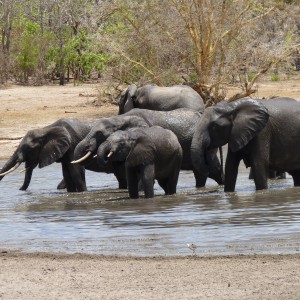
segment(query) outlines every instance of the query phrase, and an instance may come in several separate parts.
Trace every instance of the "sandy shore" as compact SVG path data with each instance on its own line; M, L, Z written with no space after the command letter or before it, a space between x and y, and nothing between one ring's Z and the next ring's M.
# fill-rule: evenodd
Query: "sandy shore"
M244 256L204 258L193 257L181 258L128 258L75 255L30 254L2 253L0 257L1 264L0 279L0 299L7 299L162 299L273 299L281 299L299 299L300 291L300 271L299 267L300 255L278 256Z
M0 299L290 299L300 299L300 255L278 255L218 257L152 258L109 257L82 255L28 254L6 251L0 252ZM93 85L71 86L63 87L54 86L40 87L25 87L13 86L0 90L0 160L8 158L20 141L21 137L30 129L47 125L62 117L73 118L93 118L117 114L117 107L112 105L95 106L91 103L96 99L97 87ZM300 83L295 81L266 83L260 85L258 97L279 95L292 97L300 100Z

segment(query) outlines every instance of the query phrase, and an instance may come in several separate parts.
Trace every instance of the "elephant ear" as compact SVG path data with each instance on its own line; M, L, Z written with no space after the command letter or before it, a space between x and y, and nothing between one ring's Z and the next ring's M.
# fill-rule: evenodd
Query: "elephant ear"
M145 165L149 164L153 162L155 157L154 156L156 149L155 145L154 144L149 137L145 136L144 136L137 138L136 142L131 149L126 159L126 166L128 167L132 167L140 165Z
M44 145L40 153L39 160L39 168L45 167L55 162L61 158L67 152L70 147L71 143L71 137L69 133L65 128L61 127L51 127L46 134L45 138Z
M128 87L126 90L121 93L121 97L119 103L119 113L118 113L119 115L124 114L124 110L125 104L127 100L128 94Z
M128 98L133 99L136 97L137 87L135 84L131 84L128 88Z
M233 118L233 125L230 137L229 144L230 149L234 152L239 150L249 143L249 141L255 137L266 125L268 121L269 117L268 110L262 103L252 99L246 99L242 100L239 100L231 104L232 108Z
M129 111L134 108L135 108L135 102L136 98L137 86L135 84L131 84L128 88L127 94L127 98L126 102L124 106L124 111L125 113Z

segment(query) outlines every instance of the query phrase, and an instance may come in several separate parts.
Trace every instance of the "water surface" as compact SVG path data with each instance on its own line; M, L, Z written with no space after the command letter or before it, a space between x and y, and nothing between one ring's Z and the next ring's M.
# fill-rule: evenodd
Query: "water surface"
M56 190L57 185L62 177L59 163L43 169L34 171L31 185L26 192L17 190L22 184L24 175L16 171L3 179L0 183L0 248L12 250L102 254L107 255L189 255L193 253L185 244L192 243L197 244L196 255L217 255L259 253L297 253L300 248L300 188L293 187L291 178L270 181L270 190L255 192L254 181L248 180L248 170L242 167L239 174L236 193L224 193L223 188L216 185L212 180L208 181L207 188L196 189L192 173L187 171L181 172L178 187L178 194L173 196L164 196L162 190L155 184L155 199L130 200L126 191L117 189L117 184L113 175L87 172L88 193L68 193ZM5 162L0 162L1 167Z

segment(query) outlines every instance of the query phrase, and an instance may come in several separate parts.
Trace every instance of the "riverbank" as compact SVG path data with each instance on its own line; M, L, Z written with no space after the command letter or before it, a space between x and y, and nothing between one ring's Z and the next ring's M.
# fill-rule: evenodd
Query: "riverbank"
M108 257L76 254L70 255L7 253L2 253L0 257L1 268L0 277L0 299L7 299L132 299L239 299L251 299L294 300L299 299L300 289L300 271L299 267L300 255L256 255L246 256L212 257L160 258Z
M7 250L0 252L0 299L148 299L284 299L299 299L300 291L300 274L299 265L300 255L256 255L213 257L198 257L188 256L184 258L170 257L163 257L150 258L97 256L78 254L73 255L11 252ZM71 85L63 86L27 87L13 86L0 90L0 160L6 159L12 154L20 139L28 130L48 125L60 118L93 118L116 115L118 110L118 106L106 104L95 106L98 86L89 84L75 87ZM300 81L288 81L286 82L261 83L257 97L288 96L300 100Z

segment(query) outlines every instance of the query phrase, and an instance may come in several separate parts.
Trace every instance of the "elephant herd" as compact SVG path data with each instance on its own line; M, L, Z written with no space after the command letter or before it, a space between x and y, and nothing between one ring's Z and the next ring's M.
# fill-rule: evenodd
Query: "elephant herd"
M85 169L97 172L113 173L117 179L120 189L128 188L130 198L138 198L140 189L143 189L146 199L154 196L153 186L155 179L168 196L175 193L180 170L193 170L196 187L204 187L209 176L219 185L224 184L224 191L229 192L235 190L239 164L241 160L251 169L256 189L266 189L269 171L287 172L292 176L295 186L300 186L300 103L290 98L277 98L269 100L262 100L245 98L229 103L220 103L215 106L204 109L203 99L191 88L187 86L160 87L153 85L147 85L139 88L135 85L130 85L122 94L119 103L119 115L91 121L76 119L61 119L43 128L28 131L9 160L3 165L0 175L0 180L20 166L21 163L25 162L25 178L21 190L27 190L35 167L43 168L55 162L61 162L63 178L57 188L66 188L68 192L79 192L86 191ZM228 150L224 175L221 148L228 143ZM221 162L217 156L220 149Z

